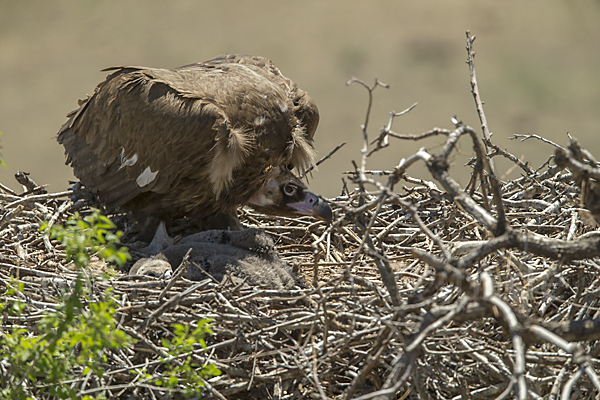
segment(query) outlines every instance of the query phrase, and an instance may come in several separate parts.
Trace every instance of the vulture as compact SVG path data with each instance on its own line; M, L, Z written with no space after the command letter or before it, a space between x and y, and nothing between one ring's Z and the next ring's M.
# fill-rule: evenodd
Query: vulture
M272 290L279 290L290 289L295 285L300 283L295 277L287 264L278 257L272 238L263 231L253 228L241 231L211 230L190 235L183 238L176 244L169 247L154 257L139 259L131 268L128 275L143 275L170 279L173 271L179 266L189 250L189 262L183 276L191 281L200 281L206 279L210 275L219 282L230 276L243 280L246 287L259 287Z
M104 69L111 72L87 99L79 101L79 108L66 116L70 119L58 131L57 140L65 147L66 163L73 167L75 176L110 210L130 212L142 226L157 226L160 220L168 225L172 220L186 216L196 221L201 229L242 229L237 216L237 207L246 205L262 213L286 216L311 215L330 223L332 212L328 204L307 189L305 185L294 173L313 165L315 158L313 139L319 119L318 109L312 99L292 81L284 76L269 59L255 56L223 55L208 61L171 69L161 69L141 67L117 67Z

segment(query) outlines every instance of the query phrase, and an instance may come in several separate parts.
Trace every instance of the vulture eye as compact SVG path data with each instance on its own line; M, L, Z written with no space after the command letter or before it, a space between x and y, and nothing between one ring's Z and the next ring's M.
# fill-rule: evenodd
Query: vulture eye
M297 188L296 186L291 184L286 184L283 189L284 193L288 196L292 196L296 194Z

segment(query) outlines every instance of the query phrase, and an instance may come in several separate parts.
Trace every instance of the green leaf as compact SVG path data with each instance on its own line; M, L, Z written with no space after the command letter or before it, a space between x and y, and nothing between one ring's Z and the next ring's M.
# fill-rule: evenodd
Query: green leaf
M124 265L131 257L125 247L117 247L123 234L121 231L112 232L116 227L112 221L97 210L93 210L91 214L82 218L79 213L76 213L66 221L65 226L57 225L53 226L49 231L51 238L59 240L65 248L68 260L72 260L75 264L81 268L86 267L89 263L91 254L97 253L102 258L108 262L117 264L119 266ZM40 228L43 233L47 229L48 224L44 222Z

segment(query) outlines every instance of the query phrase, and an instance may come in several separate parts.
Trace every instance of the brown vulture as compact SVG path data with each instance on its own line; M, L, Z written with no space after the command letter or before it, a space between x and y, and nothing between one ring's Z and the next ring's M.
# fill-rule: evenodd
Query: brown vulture
M319 120L318 108L307 93L300 89L266 58L234 55L223 55L206 62L192 64L170 70L139 67L118 67L105 69L112 72L78 108L68 115L69 119L58 132L58 141L65 146L66 163L72 165L75 176L111 210L131 211L140 223L156 224L187 216L197 221L201 229L241 229L236 210L239 205L247 205L260 212L285 216L311 215L330 222L332 217L331 207L314 195L291 171L301 171L314 163L313 137Z

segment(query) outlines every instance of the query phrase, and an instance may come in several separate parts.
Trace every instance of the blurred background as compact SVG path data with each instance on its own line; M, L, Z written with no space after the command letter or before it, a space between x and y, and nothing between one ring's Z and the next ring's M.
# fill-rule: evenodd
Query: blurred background
M401 111L417 101L419 105L409 114L397 119L393 128L398 133L419 133L435 127L452 128L452 115L480 130L471 93L465 47L465 30L469 30L478 37L475 43L477 77L494 143L538 167L555 151L551 146L535 140L519 141L507 139L514 134L537 134L566 146L568 131L595 155L600 156L600 1L529 0L395 1L302 0L297 2L251 1L91 1L22 1L0 0L0 132L1 158L8 166L0 168L0 182L22 192L12 175L18 170L27 171L38 184L48 184L49 191L64 191L73 177L70 167L64 165L64 152L54 137L69 112L107 75L99 70L109 66L128 65L170 68L209 59L221 53L243 53L268 57L316 101L322 118L316 136L316 147L321 157L341 142L349 143L314 173L310 185L315 192L331 198L341 193L343 171L352 170L351 159L360 162L361 130L367 103L367 91L358 85L345 86L353 75L370 84L377 78L391 87L376 89L369 130L372 139L387 122L390 110ZM403 142L393 139L390 147L374 155L367 165L373 169L390 168L423 146L434 152L439 149L439 141ZM464 163L472 153L472 145L464 138L450 170L464 185L467 181ZM412 176L431 179L423 167L409 170ZM498 173L503 176L512 165L497 161ZM519 169L504 177L518 177Z

